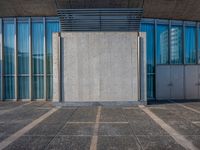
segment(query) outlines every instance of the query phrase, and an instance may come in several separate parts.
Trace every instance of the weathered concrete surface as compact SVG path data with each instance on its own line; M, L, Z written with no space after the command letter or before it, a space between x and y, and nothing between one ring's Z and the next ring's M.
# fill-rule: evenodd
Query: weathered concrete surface
M73 101L118 101L137 101L139 98L139 78L138 69L139 71L138 62L138 53L137 32L70 32L72 33L62 32L61 35L61 56L62 72L61 70L62 78L62 100L66 102ZM59 60L57 60L58 47L54 45L54 69L54 73L57 73L58 69L56 67L58 66ZM59 83L59 79L56 74L54 78L54 94L58 95L59 91L56 87L60 87L55 83ZM54 44L56 44L57 38L55 37ZM54 97L55 101L58 96L57 96Z
M174 19L191 20L195 20L200 21L200 4L198 0L69 0L55 0L41 0L0 0L0 16L4 17L5 16L56 16L56 8L112 8L133 8L144 7L144 13L143 17L148 18L159 18ZM57 6L55 5L57 1Z

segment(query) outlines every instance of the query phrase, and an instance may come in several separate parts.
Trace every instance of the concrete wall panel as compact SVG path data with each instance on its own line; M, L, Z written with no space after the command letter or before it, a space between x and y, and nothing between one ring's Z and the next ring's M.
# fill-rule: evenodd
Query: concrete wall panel
M61 34L62 42L62 46L61 50L63 55L63 65L62 63L63 76L62 80L63 84L63 101L129 101L134 101L138 100L138 79L137 40L137 33L125 32L75 32L71 33L65 32Z

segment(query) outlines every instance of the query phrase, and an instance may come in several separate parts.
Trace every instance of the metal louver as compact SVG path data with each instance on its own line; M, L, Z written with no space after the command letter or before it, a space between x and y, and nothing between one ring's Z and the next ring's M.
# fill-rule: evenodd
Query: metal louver
M143 12L143 8L110 8L108 9L57 9L57 13L60 19L61 26L61 30L64 31L139 31L140 23Z

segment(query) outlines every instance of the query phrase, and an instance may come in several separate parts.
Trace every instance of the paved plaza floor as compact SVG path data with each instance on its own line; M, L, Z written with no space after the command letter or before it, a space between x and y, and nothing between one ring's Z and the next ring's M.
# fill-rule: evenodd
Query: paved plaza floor
M54 106L51 102L0 102L0 149L15 150L46 150L97 150L135 150L139 149L144 150L167 150L200 149L200 101L163 101L150 105L135 105L126 107L120 106L107 106L59 107Z

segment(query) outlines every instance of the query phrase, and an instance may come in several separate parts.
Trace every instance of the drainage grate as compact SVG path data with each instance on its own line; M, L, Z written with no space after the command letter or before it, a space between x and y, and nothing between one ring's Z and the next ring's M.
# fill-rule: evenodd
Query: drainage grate
M111 8L109 9L57 9L57 13L60 19L61 26L61 30L64 31L139 31L140 23L143 12L143 8Z

